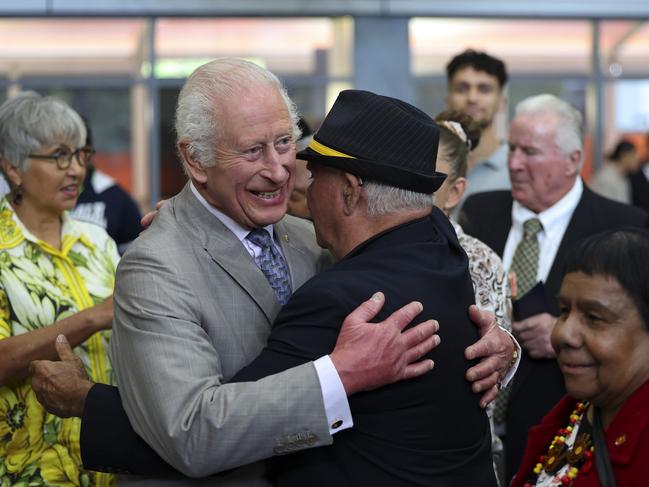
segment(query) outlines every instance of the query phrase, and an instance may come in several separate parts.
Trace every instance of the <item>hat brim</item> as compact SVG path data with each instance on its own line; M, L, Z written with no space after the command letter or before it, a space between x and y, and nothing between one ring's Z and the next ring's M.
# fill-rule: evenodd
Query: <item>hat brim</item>
M374 161L355 158L329 156L320 154L307 147L296 154L297 159L309 161L335 168L355 175L411 191L423 193L433 193L442 185L447 176L443 173L425 174L416 172L411 170Z

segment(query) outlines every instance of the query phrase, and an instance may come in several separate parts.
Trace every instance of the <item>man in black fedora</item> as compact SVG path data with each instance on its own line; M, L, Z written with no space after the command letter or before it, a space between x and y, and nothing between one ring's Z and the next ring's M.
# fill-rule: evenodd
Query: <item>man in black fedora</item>
M491 460L489 421L463 376L472 363L464 359L463 349L477 338L476 330L469 320L465 309L473 302L473 291L467 268L467 260L445 215L432 205L432 195L446 177L434 170L439 136L437 125L427 115L405 102L364 91L350 90L341 93L311 143L297 157L307 160L312 179L307 195L319 245L329 249L338 262L330 269L317 275L296 291L277 319L265 350L232 380L252 381L312 359L332 348L338 337L341 319L362 296L381 288L387 300L383 313L388 313L414 298L423 304L422 319L435 316L440 324L441 345L427 355L438 364L434 370L418 378L349 397L355 427L338 434L332 446L306 450L274 460L278 486L331 485L397 486L401 485L482 486L496 485Z
M312 144L299 156L309 161L314 179L309 192L310 207L317 221L316 235L320 244L328 247L340 262L296 290L276 320L267 346L240 374L227 378L233 382L247 382L291 366L310 362L313 354L347 342L350 350L357 350L366 338L349 336L340 326L350 303L367 292L385 291L385 307L378 319L414 299L423 303L423 319L437 315L443 327L441 353L425 356L438 362L437 369L414 380L406 380L374 392L360 392L350 397L354 423L353 436L337 432L333 447L314 449L313 454L303 455L298 450L317 445L317 439L308 431L291 434L274 445L273 454L296 453L274 460L275 481L280 485L335 485L363 485L370 482L379 485L494 485L487 419L464 374L472 363L464 360L464 349L475 341L478 335L466 312L473 296L465 255L457 243L452 228L440 212L432 209L431 195L444 178L434 170L438 136L434 122L422 112L400 101L360 91L343 91ZM251 394L246 408L259 416L276 414L264 405L268 398ZM249 443L251 438L268 438L267 430L249 427L242 439ZM143 463L130 471L140 473L161 473ZM134 448L125 439L118 444L133 457ZM344 388L350 394L364 386L345 382ZM275 403L294 400L294 397L276 397ZM218 410L221 402L218 398L208 405ZM198 452L206 459L212 452ZM203 480L217 483L223 478ZM290 418L296 425L302 418Z

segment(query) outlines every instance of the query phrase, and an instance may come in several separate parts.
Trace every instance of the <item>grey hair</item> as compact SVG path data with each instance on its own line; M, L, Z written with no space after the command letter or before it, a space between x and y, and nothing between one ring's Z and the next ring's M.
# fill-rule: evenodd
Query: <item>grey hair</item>
M181 90L177 103L175 126L177 137L177 143L187 142L189 155L204 167L215 166L214 147L218 142L225 120L218 120L219 114L215 107L224 101L240 95L243 90L261 87L272 87L277 89L286 105L291 120L293 141L298 141L301 132L298 126L299 115L297 109L279 80L273 73L249 61L235 58L223 58L212 61L201 66L192 73Z
M35 151L64 142L69 142L76 145L73 150L84 145L86 141L86 130L85 125L79 114L63 101L54 97L44 96L32 91L25 91L5 101L0 107L0 157L6 160L13 166L23 171L27 169L28 156Z
M367 205L367 216L371 217L384 216L405 210L422 209L432 208L432 194L421 193L387 185L379 182L364 180L363 187L365 194Z
M541 94L535 96L529 97L518 103L515 111L516 115L523 113L533 114L546 113L553 113L557 115L562 123L557 128L555 135L555 142L558 148L566 155L571 153L576 150L579 150L581 154L580 165L583 160L583 118L581 113L573 106L567 102L551 94Z

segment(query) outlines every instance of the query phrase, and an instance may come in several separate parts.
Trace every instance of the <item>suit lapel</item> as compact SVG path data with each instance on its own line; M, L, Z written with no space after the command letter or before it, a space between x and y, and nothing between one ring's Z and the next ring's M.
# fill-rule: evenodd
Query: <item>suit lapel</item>
M270 325L281 308L269 283L248 252L235 235L202 205L192 193L188 184L174 201L177 221L182 225L187 233L194 236L214 263L223 269L237 284L243 288L250 297L261 309L266 316Z
M491 228L486 228L484 234L486 239L485 241L501 258L503 254L504 249L512 224L512 207L513 201L511 197L511 193L508 192L502 208L499 217L493 218L489 221Z
M290 270L292 287L293 292L312 276L313 263L311 259L300 246L292 228L287 223L286 219L284 219L274 225L274 228L276 241L280 243L285 257Z
M584 185L583 194L569 222L564 235L558 249L549 274L546 280L546 287L550 290L558 290L560 286L560 282L563 272L563 264L566 254L570 248L574 248L576 244L584 238L594 220L595 216L592 210L592 202L590 190Z

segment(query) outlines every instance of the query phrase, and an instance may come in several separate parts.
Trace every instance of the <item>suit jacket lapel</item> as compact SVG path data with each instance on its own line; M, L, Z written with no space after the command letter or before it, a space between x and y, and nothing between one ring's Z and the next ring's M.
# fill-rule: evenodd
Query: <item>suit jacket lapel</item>
M550 290L559 289L563 271L563 263L568 250L575 247L578 242L582 240L589 229L590 222L595 221L596 215L593 215L591 193L589 189L584 185L583 194L570 220L558 249L549 274L546 280L546 287Z
M502 257L506 243L512 224L512 210L513 200L511 197L511 193L508 193L505 203L506 203L502 209L502 213L499 217L491 219L489 223L492 229L486 229L484 233L487 239L484 241L501 257Z
M178 220L187 233L194 235L214 263L223 269L237 283L243 288L250 297L262 310L266 316L270 325L281 308L269 283L248 252L236 236L201 204L192 193L188 184L174 202Z
M293 292L312 276L313 261L304 251L298 243L285 219L284 219L274 225L275 236L276 240L281 246L288 265L290 270L292 287Z

